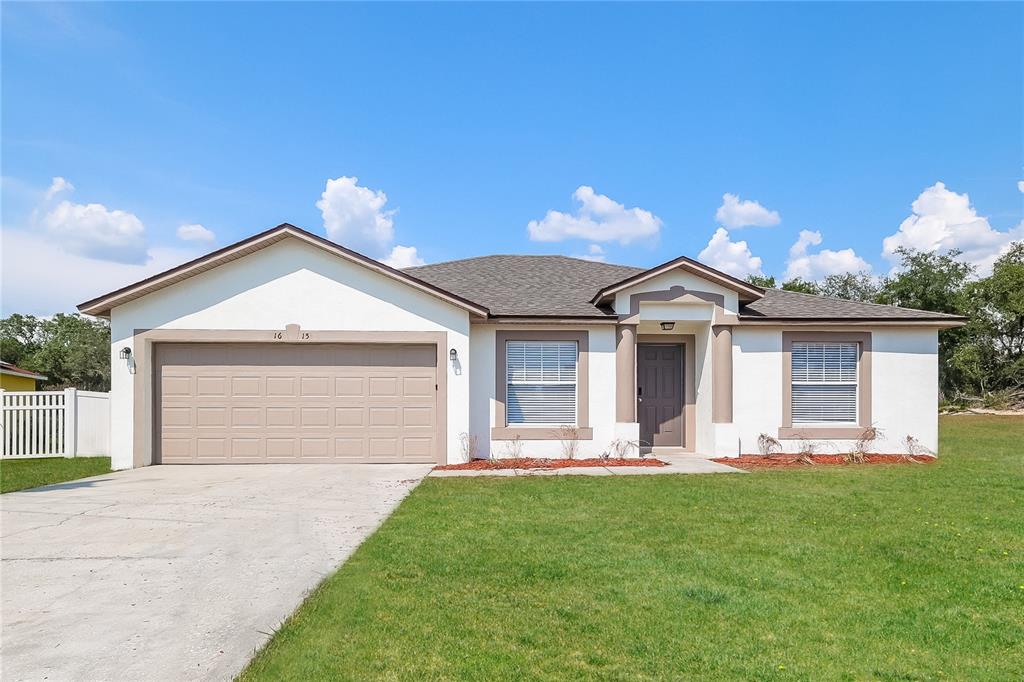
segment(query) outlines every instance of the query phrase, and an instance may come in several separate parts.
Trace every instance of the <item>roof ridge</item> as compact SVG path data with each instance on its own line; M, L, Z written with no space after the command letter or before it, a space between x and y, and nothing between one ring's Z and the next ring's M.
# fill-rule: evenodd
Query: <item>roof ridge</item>
M643 271L643 267L639 266L593 260L560 254L524 254L505 253L501 254L490 254L460 258L408 267L403 269L407 271L436 266L498 258L555 258L590 264Z

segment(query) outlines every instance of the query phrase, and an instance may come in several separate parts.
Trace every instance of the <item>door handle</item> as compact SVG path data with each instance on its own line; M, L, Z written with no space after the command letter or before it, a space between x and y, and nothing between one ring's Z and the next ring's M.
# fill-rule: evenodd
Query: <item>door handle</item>
M642 394L643 390L641 386L638 386L638 402L642 402Z

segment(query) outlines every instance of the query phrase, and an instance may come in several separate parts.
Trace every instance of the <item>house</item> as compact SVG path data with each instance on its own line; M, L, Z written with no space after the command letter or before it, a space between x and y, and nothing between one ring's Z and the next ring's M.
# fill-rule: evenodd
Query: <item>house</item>
M683 256L648 270L557 256L487 256L398 270L293 226L284 224L78 306L82 312L109 318L112 329L111 450L115 469L164 463L355 462L459 462L474 438L477 456L509 454L519 443L525 455L558 456L567 425L580 442L580 456L598 456L618 442L640 442L658 452L691 452L722 457L757 452L761 434L775 438L790 452L812 439L822 451L847 449L870 426L883 432L874 449L895 452L908 435L932 450L937 450L938 330L962 325L962 317L759 288Z
M48 377L44 375L22 368L8 362L0 361L0 390L13 391L36 391L38 381L45 381Z

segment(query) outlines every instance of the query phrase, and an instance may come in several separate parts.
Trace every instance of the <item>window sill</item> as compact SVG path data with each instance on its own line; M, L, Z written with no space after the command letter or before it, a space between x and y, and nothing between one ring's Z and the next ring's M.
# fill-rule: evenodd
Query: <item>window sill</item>
M857 426L815 426L793 427L780 427L778 433L779 440L800 440L806 438L839 439L849 439L854 440L860 437L867 427L856 425Z
M522 440L563 440L558 427L541 427L507 426L505 427L492 427L491 432L491 440L513 440L517 437ZM579 440L593 440L593 429L589 427L577 427L579 432Z

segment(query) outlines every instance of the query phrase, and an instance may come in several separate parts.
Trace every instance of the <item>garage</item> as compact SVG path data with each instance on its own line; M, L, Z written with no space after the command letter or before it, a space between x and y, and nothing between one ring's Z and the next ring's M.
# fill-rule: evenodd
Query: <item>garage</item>
M280 463L430 463L442 460L438 403L437 346L428 344L348 343L154 343L155 462L165 464Z

